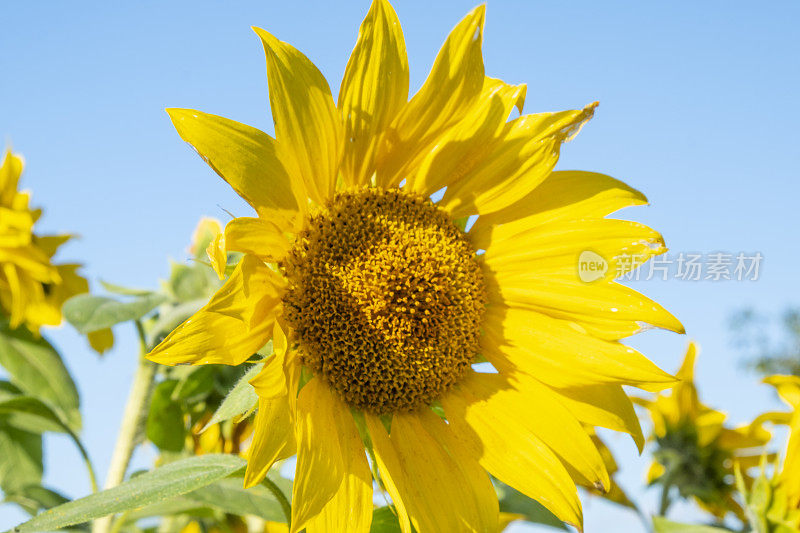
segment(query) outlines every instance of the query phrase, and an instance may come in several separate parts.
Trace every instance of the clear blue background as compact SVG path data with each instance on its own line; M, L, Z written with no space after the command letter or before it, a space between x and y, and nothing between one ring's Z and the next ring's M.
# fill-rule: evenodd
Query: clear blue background
M642 281L636 286L672 310L703 347L697 371L703 397L712 405L723 406L738 423L775 404L769 390L741 368L738 354L731 349L726 320L732 310L749 305L773 314L797 301L798 165L797 99L800 92L799 37L800 2L590 2L490 1L488 6L485 45L486 73L513 83L528 83L527 112L552 111L602 102L593 121L563 151L559 167L600 171L621 178L647 194L653 206L625 211L624 215L659 228L673 252L760 251L765 257L758 282ZM60 258L81 260L91 281L102 279L131 286L154 287L168 272L167 257L183 260L192 229L201 215L248 214L248 208L176 135L163 109L170 106L195 108L236 119L272 132L262 48L249 26L262 26L306 53L321 68L335 92L369 2L212 2L147 2L116 6L106 2L5 2L0 33L0 134L28 159L22 186L34 191L34 202L46 209L39 229L79 233L82 239L67 246ZM134 364L136 347L131 327L117 327L117 347L99 360L68 326L47 333L62 350L81 391L88 448L104 478ZM412 91L421 85L447 32L474 5L470 2L398 1L396 7L404 28L410 60ZM64 438L46 437L46 482L75 498L90 490L77 454ZM622 436L611 439L623 469L622 484L652 512L655 494L641 490L647 457L637 457L633 444ZM598 500L585 499L587 532L642 531L635 516ZM678 367L688 337L651 331L632 342L669 371ZM0 530L15 525L24 515L7 505L0 508ZM676 507L675 519L695 517L690 507ZM149 465L151 452L138 455L137 465Z

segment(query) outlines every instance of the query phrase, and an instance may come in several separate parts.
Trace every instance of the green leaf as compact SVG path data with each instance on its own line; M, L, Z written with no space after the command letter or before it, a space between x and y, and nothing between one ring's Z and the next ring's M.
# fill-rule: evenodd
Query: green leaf
M15 503L21 506L29 514L34 515L40 510L51 508L69 501L66 497L52 490L39 485L29 485L10 493L6 493L5 501Z
M101 280L100 281L101 286L107 291L111 293L116 294L130 296L146 296L154 293L153 291L144 289L131 288L109 283Z
M190 499L185 496L179 496L167 500L154 503L127 513L125 517L125 523L134 523L143 518L159 516L168 516L186 514L196 517L213 517L214 511L208 507L202 505L195 501Z
M217 367L210 365L205 365L196 367L186 367L192 369L187 374L179 383L173 392L172 397L175 400L187 400L206 395L214 389L215 381L215 376L217 372Z
M43 472L42 457L42 438L40 434L29 432L11 426L0 420L0 488L6 493L12 493L28 485L40 484Z
M64 424L52 409L38 399L28 396L17 396L0 400L0 415L6 415L5 419L9 425L34 433L41 433L46 431L59 432L68 432Z
M248 370L239 380L233 388L227 395L203 430L217 423L230 419L248 412L257 403L258 399L254 389L248 382L256 376L263 366L262 364L257 364Z
M526 496L513 488L498 481L494 481L500 497L500 511L510 513L523 515L525 520L529 522L542 524L567 531L567 528L563 522L554 515L540 503Z
M211 268L199 263L189 265L178 263L172 263L170 278L167 286L169 291L177 301L184 302L202 298L208 299L220 285L218 278Z
M203 505L214 507L228 513L239 515L255 515L267 520L280 521L286 521L281 507L271 492L260 484L249 489L243 489L243 480L239 478L225 479L191 493L185 496Z
M139 319L167 300L165 295L154 293L137 297L127 301L121 301L106 297L97 296L85 293L73 297L65 302L62 311L66 320L81 333L85 334L115 325L119 323Z
M77 433L81 427L81 417L79 409L79 397L76 387L59 354L44 338L36 338L27 329L19 328L11 331L6 323L0 323L0 364L8 373L13 384L26 394L45 402L63 421L70 428Z
M172 400L172 394L178 384L178 380L166 380L156 385L151 398L149 411L146 423L146 434L148 439L160 449L174 452L183 451L186 433L183 414L181 406Z
M679 523L673 522L663 517L657 516L653 516L653 521L654 533L730 533L730 530L724 528L720 528L702 525L696 525Z
M374 510L370 529L370 533L401 533L400 525L395 510L391 507L386 506Z
M245 467L245 461L233 455L209 454L179 460L131 479L118 486L53 508L22 524L12 531L20 533L38 531L50 531L113 514L139 508L191 492L215 482Z

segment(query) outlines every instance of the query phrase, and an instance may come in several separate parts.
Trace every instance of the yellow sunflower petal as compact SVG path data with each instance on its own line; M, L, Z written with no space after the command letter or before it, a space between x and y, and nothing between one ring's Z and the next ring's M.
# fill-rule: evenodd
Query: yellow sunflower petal
M17 193L18 182L24 167L24 161L20 156L13 154L10 150L6 150L0 169L0 205L9 206Z
M396 511L399 525L402 533L413 533L409 512L403 499L402 491L405 487L405 481L401 473L396 473L399 469L400 459L380 418L368 413L364 413L366 425L371 441L377 468L380 473L380 480L391 498Z
M225 239L225 234L221 232L216 234L206 248L206 254L213 269L217 274L220 280L224 280L227 267L227 255Z
M343 455L346 462L345 477L337 492L319 514L308 522L307 533L326 533L344 531L355 533L366 533L370 531L373 512L373 489L372 476L363 444L357 433L350 432L349 438L343 440Z
M584 427L559 400L552 390L535 379L520 373L510 378L497 374L477 374L472 375L462 387L476 398L490 398L495 408L504 410L511 417L518 417L523 430L529 431L547 445L562 461L568 468L580 474L592 486L600 490L608 489L611 484L603 459Z
M429 150L449 127L457 122L478 98L484 81L484 69L481 49L485 16L485 6L481 5L472 10L451 32L438 54L428 78L422 87L404 107L386 132L378 155L377 184L384 187L396 185L406 178L407 170L420 154Z
M483 479L465 474L468 465L459 465L425 427L435 421L427 417L425 424L418 413L404 414L395 414L392 419L391 436L387 434L380 421L368 414L370 435L379 461L379 468L383 477L392 481L386 485L394 503L402 502L402 506L416 531L497 531L498 521L497 498L484 472ZM471 482L480 482L477 486Z
M524 280L532 278L557 278L582 284L587 290L603 281L610 282L622 274L630 272L648 260L651 256L664 253L667 249L660 234L645 225L630 221L610 219L586 219L551 223L520 231L516 228L509 229L509 225L497 226L493 231L484 233L489 238L487 243L473 243L479 248L485 249L485 264L492 271L497 282L502 285L507 279ZM604 277L593 281L587 286L580 280L578 259L585 250L590 250L606 260L607 271Z
M502 130L512 110L516 106L521 112L527 89L525 85L509 85L500 80L486 77L480 96L473 106L466 112L464 118L450 128L446 132L429 153L424 154L424 158L415 172L409 176L407 187L425 196L429 196L443 187L457 182L477 164L481 161L493 140Z
M620 385L612 384L603 384L578 387L552 389L558 394L559 399L576 418L582 422L593 426L606 428L630 434L641 454L644 446L644 437L639 420L634 410L632 402Z
M253 28L262 41L266 56L270 103L278 142L285 148L285 152L292 163L289 167L301 177L310 197L318 203L323 203L333 195L343 148L343 137L341 119L335 107L327 81L309 59L289 44L279 40L263 29Z
M400 23L394 10L387 0L375 0L361 25L357 42L346 68L339 94L338 105L344 121L345 151L342 163L342 171L345 184L352 186L360 186L368 183L374 171L374 163L381 135L406 103L408 97L409 75L405 44Z
M588 334L575 325L546 316L536 312L522 309L492 306L487 309L484 321L485 334L482 344L483 354L499 371L522 371L554 387L566 388L607 383L632 385L650 390L661 390L674 384L676 379L663 371L636 350L620 343L602 340Z
M302 530L310 520L318 515L339 490L351 468L344 458L353 462L355 450L362 444L349 408L332 391L322 377L314 377L302 388L297 399L296 429L297 457L295 480L293 487L291 533Z
M260 130L225 118L189 109L166 109L174 125L183 140L192 145L205 162L262 216L274 220L293 220L305 205L298 200L304 197L302 183L293 183L279 154L275 140Z
M470 231L471 236L481 243L483 238L480 234L496 225L509 224L523 228L529 228L546 223L587 218L601 218L625 207L648 204L647 198L643 194L620 181L602 174L583 171L553 171L542 183L521 199L504 209L479 217Z
M261 481L276 461L290 456L295 453L295 441L294 430L290 416L290 408L287 396L273 398L258 398L258 409L255 416L253 440L248 450L247 466L244 481L245 489L253 486Z
M541 503L562 520L579 527L582 523L582 512L575 485L564 466L551 449L526 427L522 425L519 410L510 408L507 402L497 396L486 397L483 393L473 390L473 383L478 377L473 374L469 376L441 400L450 426L455 437L474 453L483 467L500 480Z
M283 288L283 280L260 260L252 256L245 255L228 280L203 308L176 328L146 356L152 361L163 364L172 365L184 363L237 365L242 363L262 347L270 337Z
M458 180L449 186L440 204L456 218L477 214L482 215L508 207L535 189L550 173L558 160L561 144L571 139L592 116L596 103L581 110L539 114L523 116L507 124L490 149L485 150L485 156Z
M680 333L686 332L679 320L662 306L635 290L616 282L585 283L579 280L569 280L554 277L546 279L505 279L494 288L490 287L490 302L516 308L537 311L552 317L576 323L592 334L602 339L615 340L636 334L650 326Z
M253 387L260 398L268 399L286 396L288 392L286 376L284 372L284 352L275 351L272 357L267 360L259 373L249 382Z
M664 466L657 462L653 462L648 469L646 476L646 479L649 484L659 478L664 474L665 470Z
M273 223L260 218L239 217L231 220L225 227L225 245L227 250L241 252L254 255L267 262L276 262L282 259L290 247L290 243L281 229Z
M796 408L800 407L800 377L787 375L774 375L766 378L762 381L775 387L778 394L789 406Z

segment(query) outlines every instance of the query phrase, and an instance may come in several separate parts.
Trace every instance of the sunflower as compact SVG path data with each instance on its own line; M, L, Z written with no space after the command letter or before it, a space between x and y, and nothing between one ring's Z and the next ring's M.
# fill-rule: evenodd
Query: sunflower
M526 89L485 76L481 53L485 6L476 7L450 32L424 85L408 100L408 67L403 35L394 10L385 0L375 0L364 20L335 104L326 80L306 56L262 29L255 29L265 48L270 99L276 137L228 119L188 109L167 110L180 136L257 211L257 217L233 218L209 248L209 257L221 274L229 251L244 254L219 292L148 355L162 364L243 364L271 338L274 350L252 383L259 398L244 484L257 484L276 460L296 455L291 531L369 531L373 502L373 476L392 501L404 531L497 531L499 505L489 474L545 505L562 520L580 527L583 517L575 482L608 489L610 479L601 455L583 424L627 432L642 446L639 424L623 384L661 391L676 380L619 340L651 326L682 332L682 325L661 306L613 280L619 257L637 257L638 264L667 250L659 233L637 223L603 218L620 208L647 203L642 194L603 174L554 170L561 144L573 137L594 112L595 104L569 111L511 116L514 107L522 110ZM606 258L606 274L589 284L579 280L577 262L584 249Z
M744 467L747 484L753 479L746 475L746 470L757 465L771 436L762 426L763 420L757 419L749 424L734 428L726 426L726 415L703 404L700 400L694 381L694 366L699 349L693 341L688 347L682 364L676 375L682 381L667 394L661 394L652 400L636 398L637 403L647 407L653 424L653 438L656 444L653 462L647 474L648 483L662 486L661 515L665 514L671 489L676 488L682 498L693 498L699 506L721 521L730 510L741 520L745 520L744 510L735 499L734 464Z
M789 433L781 465L778 461L769 480L766 474L766 465L762 463L762 473L749 490L744 486L740 487L750 510L749 517L754 531L761 531L765 533L800 533L800 466L800 377L789 375L773 375L763 381L773 386L782 400L793 409L789 412L770 412L760 416L761 420L788 425Z
M9 319L9 325L13 329L23 324L36 334L42 325L59 325L62 319L61 306L71 296L88 291L88 283L78 272L79 264L57 264L52 261L59 247L70 239L71 235L56 235L38 236L32 230L43 211L29 207L30 193L18 191L18 184L24 165L20 156L7 151L0 167L0 306ZM108 330L90 336L91 343L99 352L107 349L113 341Z

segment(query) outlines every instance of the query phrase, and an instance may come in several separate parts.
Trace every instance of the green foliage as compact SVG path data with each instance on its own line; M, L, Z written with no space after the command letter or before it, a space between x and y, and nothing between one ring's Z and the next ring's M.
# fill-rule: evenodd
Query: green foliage
M538 502L526 496L509 486L496 480L494 481L500 500L500 511L522 515L526 521L550 526L559 529L568 530L564 523Z
M166 295L155 293L149 293L145 295L135 297L127 301L121 301L106 297L97 296L89 294L80 294L71 298L65 302L62 311L66 320L81 333L85 334L112 326L122 322L140 319L159 305L167 301Z
M370 529L370 533L402 533L396 511L393 507L385 506L387 507L381 507L374 510Z
M800 309L787 309L777 321L758 313L751 309L744 309L732 315L729 322L736 346L746 354L748 366L763 376L778 374L787 374L800 376Z
M242 459L231 455L210 454L179 460L133 478L116 487L69 502L50 509L17 527L13 532L49 531L85 522L101 517L139 508L177 496L183 495L209 485L242 469L245 464Z
M700 525L684 524L670 521L663 517L655 516L653 518L653 527L654 533L725 533L730 531L729 529Z
M66 497L50 489L37 485L28 485L15 491L6 493L5 501L18 504L30 514L35 515L38 511L51 508L69 501Z
M170 379L161 382L155 388L151 397L150 408L146 423L146 437L161 450L179 452L183 450L186 435L183 412L180 405L172 399L172 395L180 381Z
M267 520L278 521L286 521L281 507L271 492L263 486L256 486L249 489L243 489L243 478L224 479L187 495L188 499L201 505L213 508L232 514L257 516ZM290 485L287 490L291 491Z
M81 417L79 409L79 397L77 389L58 352L43 337L37 338L25 328L11 330L3 320L0 324L0 364L9 375L11 382L24 393L40 400L48 405L68 427L77 432L81 427Z
M5 422L0 421L0 470L0 488L6 493L13 493L29 485L37 485L41 483L43 469L42 458L42 439L41 434L27 431L11 426Z
M249 381L255 377L264 365L258 364L251 368L238 380L236 384L225 397L206 426L206 428L216 423L222 422L244 414L252 409L257 402L257 397L255 392Z

